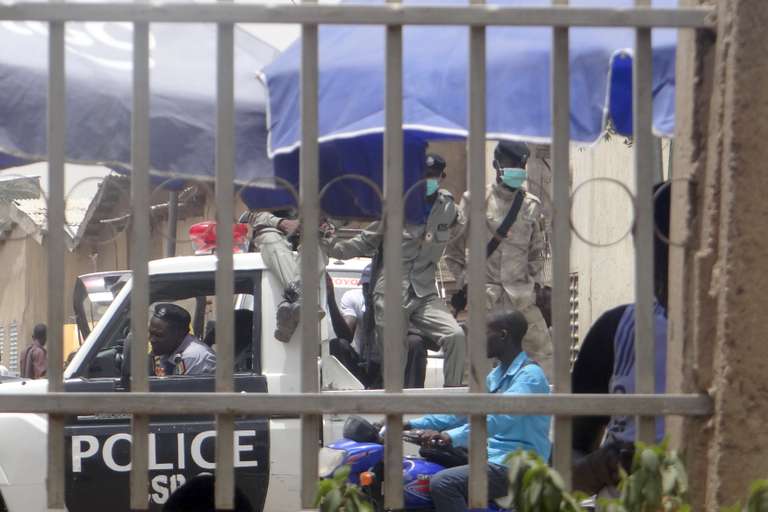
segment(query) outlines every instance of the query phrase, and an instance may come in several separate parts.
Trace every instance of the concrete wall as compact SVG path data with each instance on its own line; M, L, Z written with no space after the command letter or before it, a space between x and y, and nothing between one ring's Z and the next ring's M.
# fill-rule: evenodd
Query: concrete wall
M46 237L40 243L17 227L7 240L0 242L0 267L6 270L0 277L0 289L5 290L0 296L0 325L4 330L5 342L0 353L3 362L8 363L10 359L9 328L12 322L16 321L18 332L18 352L31 342L31 333L35 324L47 321L47 273L46 268L47 250ZM99 239L85 238L74 251L68 251L65 256L65 297L64 310L66 323L74 323L72 297L75 279L80 275L95 272L126 269L130 267L130 246L127 232L111 233ZM188 236L189 226L203 220L213 220L215 213L212 201L207 201L200 215L180 219L178 223L176 256L192 255L194 251ZM164 258L169 233L166 219L153 226L151 237L151 259ZM238 214L246 208L238 197L235 208Z
M10 363L10 353L9 332L11 324L15 322L18 334L18 348L19 354L31 341L32 328L38 323L46 323L48 307L47 288L46 249L45 241L42 245L31 236L26 236L22 230L16 228L9 239L0 244L0 267L6 270L0 277L0 288L5 291L0 298L0 326L4 327L4 341L2 353L3 361ZM72 293L75 276L94 271L93 262L84 250L65 254L65 281L68 285L68 289L65 293L65 322L73 323Z
M10 331L12 322L15 320L19 334L18 352L20 353L23 347L24 336L31 332L32 327L36 321L41 321L45 313L38 303L28 296L28 280L31 274L25 271L28 266L38 271L45 264L38 260L34 251L35 240L24 237L18 228L11 233L11 239L5 241L0 244L0 267L5 270L0 275L0 288L3 292L0 296L0 325L3 329L3 343L2 358L3 364L10 367Z
M714 510L744 499L751 480L768 476L768 459L765 455L768 437L764 422L768 416L768 382L765 375L768 347L765 340L768 279L765 268L768 257L768 203L765 199L768 183L765 164L768 160L768 58L768 38L764 35L768 21L768 7L764 0L711 0L718 7L717 33L680 34L677 82L691 87L678 87L675 167L690 183L676 182L673 191L673 238L686 244L672 253L670 313L672 320L670 335L670 391L709 393L715 405L712 418L688 419L677 432L677 442L686 452L696 510Z
M621 304L634 302L634 245L631 232L634 218L633 198L629 195L634 193L634 149L623 136L613 135L590 146L571 146L572 203L571 220L573 226L571 254L571 272L577 274L579 279L579 337L582 341L590 326L604 311ZM661 152L656 181L668 176L669 139L658 142Z
M633 219L632 199L628 193L634 193L633 164L633 150L625 144L623 138L615 136L609 140L601 142L592 147L572 147L572 203L571 218L572 226L571 271L579 276L579 339L583 340L591 324L606 310L634 300L633 268L634 262L634 246L630 232Z

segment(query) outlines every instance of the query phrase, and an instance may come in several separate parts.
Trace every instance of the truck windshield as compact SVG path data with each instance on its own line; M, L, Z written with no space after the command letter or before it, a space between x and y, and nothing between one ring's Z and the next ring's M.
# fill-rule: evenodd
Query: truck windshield
M150 303L152 308L159 303L173 303L189 312L191 320L190 333L197 338L215 349L216 338L215 319L217 305L215 299L215 273L200 273L196 274L174 274L150 277ZM260 273L256 271L236 274L235 281L236 302L229 307L235 316L235 330L236 372L258 372L260 368L259 360L260 348ZM98 338L93 345L88 344L89 353L74 376L88 378L105 378L120 376L119 361L130 332L130 296L127 296L114 313L100 318L105 324L102 329L97 329Z

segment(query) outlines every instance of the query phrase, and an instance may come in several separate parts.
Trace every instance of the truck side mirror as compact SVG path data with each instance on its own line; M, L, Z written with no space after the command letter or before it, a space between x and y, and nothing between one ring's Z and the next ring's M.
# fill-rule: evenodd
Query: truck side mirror
M124 340L122 354L122 361L120 367L120 380L121 388L128 390L130 386L131 366L131 360L133 339L132 333L129 333Z

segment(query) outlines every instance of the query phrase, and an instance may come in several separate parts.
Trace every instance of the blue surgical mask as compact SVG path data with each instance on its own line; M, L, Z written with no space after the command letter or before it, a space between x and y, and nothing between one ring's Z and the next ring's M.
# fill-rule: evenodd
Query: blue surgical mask
M502 171L501 180L503 184L510 188L517 189L521 188L523 184L527 178L527 170L520 168L503 168Z
M437 192L439 187L439 180L435 178L427 178L426 181L426 196L431 196Z

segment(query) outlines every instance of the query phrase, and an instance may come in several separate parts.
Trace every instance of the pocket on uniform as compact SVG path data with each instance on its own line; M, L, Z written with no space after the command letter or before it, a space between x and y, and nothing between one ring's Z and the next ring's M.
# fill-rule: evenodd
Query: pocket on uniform
M450 240L451 236L451 230L446 226L440 225L435 231L435 241L438 243L446 243Z

